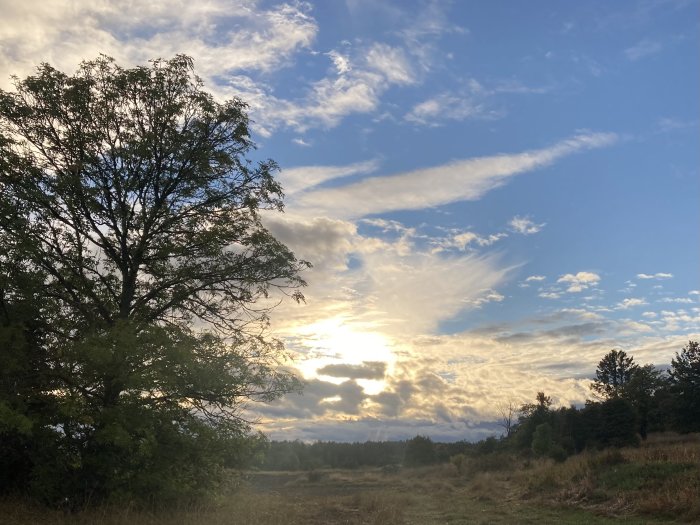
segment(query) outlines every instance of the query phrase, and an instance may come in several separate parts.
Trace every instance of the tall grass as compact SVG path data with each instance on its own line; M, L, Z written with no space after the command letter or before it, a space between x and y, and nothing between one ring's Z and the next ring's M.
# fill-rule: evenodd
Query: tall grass
M322 525L340 523L352 525L398 525L406 523L528 523L558 522L566 523L607 522L622 519L631 523L647 523L663 517L690 522L700 522L700 436L661 435L652 437L640 447L586 452L556 464L552 459L528 460L506 453L460 458L452 463L387 472L380 469L315 471L311 473L289 472L251 473L245 482L232 484L231 491L212 505L153 510L127 506L94 508L71 514L35 506L23 501L8 499L0 500L0 524L94 525Z

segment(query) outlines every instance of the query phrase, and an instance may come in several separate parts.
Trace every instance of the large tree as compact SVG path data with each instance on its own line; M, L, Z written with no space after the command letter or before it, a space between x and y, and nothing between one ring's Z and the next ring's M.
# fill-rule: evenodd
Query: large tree
M219 104L205 91L189 57L180 56L127 70L105 56L83 63L75 75L69 76L44 63L26 80L15 79L14 92L0 91L0 296L5 334L19 334L1 352L23 352L34 359L23 404L3 389L0 420L28 416L32 425L11 430L26 436L50 432L59 452L50 465L38 458L47 452L34 442L32 478L47 499L62 497L62 492L95 496L133 493L168 483L198 487L212 469L194 472L196 465L216 466L225 453L203 454L218 444L238 441L250 429L240 409L248 400L269 400L297 387L293 377L278 367L283 350L278 342L264 338L273 289L301 300L299 272L306 266L266 230L260 220L260 210L282 210L282 191L273 176L277 167L273 161L250 162L251 147L245 103L235 98ZM62 487L44 487L51 476L63 478ZM47 407L39 418L21 407Z

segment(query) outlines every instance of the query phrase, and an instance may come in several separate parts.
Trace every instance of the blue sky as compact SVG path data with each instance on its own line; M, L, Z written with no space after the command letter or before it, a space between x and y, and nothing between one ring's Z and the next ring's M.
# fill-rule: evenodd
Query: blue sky
M272 157L283 167L280 177L287 195L286 214L265 216L267 227L315 266L307 274L306 306L285 302L273 313L272 328L296 359L288 364L307 380L306 392L254 410L264 429L276 438L365 440L410 437L420 432L441 439L477 439L495 431L499 405L531 401L540 389L564 405L584 402L597 361L611 348L624 348L639 362L666 365L687 340L700 338L699 88L698 2L693 0L484 2L332 0L314 2L236 1L69 2L0 2L0 86L9 88L9 74L27 75L41 60L71 72L81 60L105 53L128 65L180 53L190 54L208 89L221 99L238 95L249 103L258 158Z

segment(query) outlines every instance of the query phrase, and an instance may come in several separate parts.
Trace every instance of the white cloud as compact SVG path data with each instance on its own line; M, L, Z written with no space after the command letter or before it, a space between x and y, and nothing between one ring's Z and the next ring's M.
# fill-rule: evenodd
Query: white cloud
M665 303L672 303L691 304L695 303L697 301L687 297L674 297L676 298L668 297L664 297L666 298L659 299L658 302Z
M586 271L575 274L566 274L560 277L557 281L559 283L563 283L568 285L567 292L572 293L577 293L587 289L592 286L595 286L600 281L600 277L598 274Z
M489 289L483 291L482 295L476 298L465 301L469 304L473 305L474 307L479 308L485 304L492 302L502 302L506 297L494 290Z
M485 237L470 231L457 233L444 239L439 239L435 241L437 248L433 251L435 252L447 249L454 248L463 251L472 245L477 245L481 247L490 246L502 239L507 237L506 233L491 234Z
M523 217L515 216L509 223L509 225L513 231L525 235L529 235L537 233L546 225L546 223L538 224L535 223L527 217Z
M370 70L376 71L382 75L386 83L399 85L406 84L411 84L416 81L416 77L407 57L402 49L381 43L376 43L370 47L366 54L366 64Z
M477 102L471 97L464 95L455 95L448 93L443 93L423 101L415 105L404 117L405 120L416 124L435 126L439 126L445 120L452 120L461 121L470 118L496 118L500 116L498 112L490 111L481 103Z
M549 299L557 299L561 298L561 293L557 292L553 292L552 291L548 292L542 292L538 294L539 297Z
M212 0L208 2L187 2L183 0L168 0L138 4L127 0L83 2L64 0L48 0L44 2L25 2L3 7L3 18L0 24L0 70L23 76L30 73L38 63L47 62L64 71L72 72L82 60L103 53L114 56L121 65L140 64L154 57L169 57L182 52L194 57L197 73L204 79L206 88L218 98L241 97L249 104L254 130L266 137L280 127L292 128L301 133L312 127L331 128L349 114L373 112L378 106L382 95L392 86L403 86L416 82L418 77L408 52L403 48L375 42L325 53L333 66L333 73L308 84L305 95L293 100L277 97L272 88L252 76L291 65L302 51L316 57L319 53L311 49L319 28L307 2L282 3L267 8L255 0ZM0 87L10 87L4 76L0 81Z
M168 57L185 52L195 58L199 74L206 78L237 70L271 70L285 65L298 50L309 47L319 30L305 3L283 4L265 9L252 0L193 2L183 0L137 3L126 0L81 2L66 0L48 0L40 2L16 2L3 5L3 19L0 30L3 46L0 55L0 70L24 76L41 62L46 61L63 70L73 71L81 60L105 53L114 56L121 63L141 63L155 57Z
M525 282L538 282L543 281L547 278L545 276L537 275L533 275L528 277L525 279Z
M644 39L632 46L624 50L624 53L627 58L633 62L660 52L663 47L661 43L657 41L653 41L648 39Z
M421 169L396 175L366 178L360 182L336 188L307 192L288 203L288 210L314 216L332 216L340 218L355 218L386 211L421 209L463 200L476 200L489 191L503 184L512 176L549 165L560 159L579 151L607 146L616 141L617 135L610 133L588 133L561 141L548 148L515 154L505 154L457 161L437 167Z
M642 280L649 280L653 279L660 280L673 278L673 274L669 273L665 273L659 272L660 273L650 274L640 273L635 277Z
M330 57L334 64L338 73L342 75L350 71L351 67L349 59L346 55L342 55L337 51L333 50L326 54Z
M321 319L342 315L346 322L369 323L389 334L428 333L436 328L440 322L452 318L465 309L473 308L480 298L496 299L484 290L496 290L506 279L513 267L503 267L496 255L454 254L434 253L429 246L422 248L413 244L414 229L402 228L400 224L384 221L374 224L381 229L392 228L399 236L393 242L385 236L361 235L354 224L347 221L324 218L302 220L286 215L265 217L265 222L273 234L292 249L298 257L311 261L315 266L303 275L310 285L304 292L307 300L304 307L285 302L273 312L275 329L284 334L296 333L300 326L311 325Z
M642 298L625 298L615 306L616 309L620 309L625 310L631 308L649 304Z
M295 100L287 100L276 97L270 88L262 87L247 80L237 81L235 86L241 96L249 102L257 121L262 121L263 133L282 127L292 128L302 133L312 127L331 128L339 124L342 119L351 114L373 112L379 107L382 95L393 86L403 86L416 82L417 78L409 59L401 48L392 47L382 43L371 43L357 48L350 48L345 55L333 50L327 54L334 65L334 74L312 82L303 97Z
M620 330L620 334L625 336L636 335L642 333L649 333L654 332L654 329L650 326L648 324L628 319L621 322Z
M282 170L279 175L278 179L282 185L286 195L291 195L306 190L330 180L353 175L363 175L371 173L377 170L379 166L378 160L371 160L342 166L300 166Z

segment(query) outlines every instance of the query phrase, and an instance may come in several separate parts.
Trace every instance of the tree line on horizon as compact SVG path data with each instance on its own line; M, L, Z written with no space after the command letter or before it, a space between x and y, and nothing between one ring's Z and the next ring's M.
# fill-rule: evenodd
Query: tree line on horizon
M274 441L262 444L255 467L273 470L309 470L326 467L333 468L416 466L447 462L461 456L481 456L497 452L510 451L529 457L548 457L561 461L586 449L603 449L611 447L636 446L652 432L673 431L683 433L700 432L700 343L690 340L675 356L668 371L664 372L649 364L640 366L623 350L612 350L599 361L591 388L596 399L587 401L583 407L553 407L552 399L543 392L538 392L534 402L515 407L511 403L501 411L504 433L498 438L493 436L475 443L464 440L450 443L433 442L430 437L418 435L409 440L354 443L327 442Z

